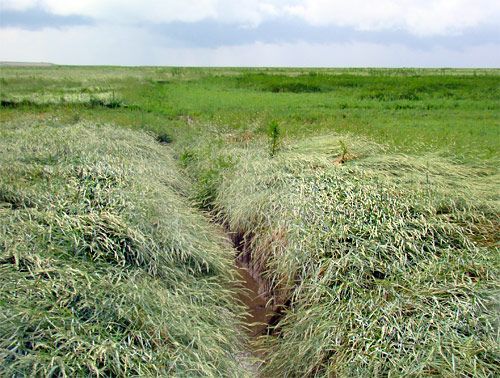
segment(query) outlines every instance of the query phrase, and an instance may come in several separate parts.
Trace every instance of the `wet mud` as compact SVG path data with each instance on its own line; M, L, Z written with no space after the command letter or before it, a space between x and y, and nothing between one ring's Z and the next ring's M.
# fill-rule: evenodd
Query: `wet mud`
M237 260L235 263L239 275L240 281L237 285L238 293L238 299L246 306L248 314L245 320L250 336L256 337L265 333L269 322L274 315L273 306L270 305L263 289L259 283L250 273L243 263Z

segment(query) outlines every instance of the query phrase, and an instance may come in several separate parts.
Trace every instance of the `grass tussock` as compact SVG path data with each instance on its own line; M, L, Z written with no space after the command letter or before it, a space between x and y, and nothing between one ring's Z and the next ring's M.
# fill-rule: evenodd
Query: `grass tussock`
M261 271L283 304L287 298L289 305L271 335L261 338L260 344L267 352L264 373L275 376L496 376L499 372L497 311L498 307L499 270L497 245L475 238L486 225L493 225L498 216L498 193L492 188L498 177L496 172L470 167L464 172L456 165L437 156L414 157L382 154L384 147L353 137L333 135L293 144L272 159L260 148L235 149L232 154L238 157L232 168L221 171L215 205L231 231L250 238L253 268ZM339 155L345 154L345 145L354 158L342 164L336 164ZM467 184L473 176L477 182Z
M1 132L0 145L0 336L0 376L167 376L204 376L227 375L244 368L235 356L240 351L241 337L236 330L241 309L236 305L228 288L233 279L231 253L217 231L185 200L189 188L176 169L168 149L155 141L153 136L104 126L78 125L70 127L52 127L31 124L20 127L7 127Z

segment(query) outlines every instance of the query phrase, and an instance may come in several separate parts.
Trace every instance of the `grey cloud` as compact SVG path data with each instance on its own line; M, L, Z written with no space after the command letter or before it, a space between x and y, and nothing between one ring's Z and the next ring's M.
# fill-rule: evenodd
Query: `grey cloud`
M73 26L89 25L93 24L93 20L91 18L79 15L74 15L62 16L53 14L39 7L22 11L8 10L2 10L0 13L0 27L17 27L28 30L38 30L46 27L57 28Z
M219 22L212 19L198 22L142 23L138 22L123 24L100 21L79 15L57 16L39 7L24 11L1 11L0 16L0 34L2 41L0 60L52 61L59 63L86 64L129 64L220 65L237 65L356 66L470 66L499 67L500 25L484 25L464 31L462 35L448 36L418 37L402 30L369 31L359 31L349 27L323 26L314 26L299 18L281 17L266 21L253 28L244 27L240 24Z
M0 61L45 61L63 64L172 65L183 66L286 66L331 67L351 66L368 67L500 67L500 43L488 43L456 49L439 46L425 50L394 43L390 44L358 42L322 43L299 42L295 43L253 43L212 48L206 47L169 46L165 40L140 27L119 27L112 25L94 25L62 29L48 28L35 32L14 28L0 29L0 38L2 45L0 52Z
M190 47L213 48L224 46L235 46L257 42L278 44L303 42L324 44L329 43L347 43L358 42L384 44L399 44L418 49L427 50L433 47L440 46L455 50L483 44L500 44L500 25L486 25L473 29L467 29L462 35L450 36L419 37L403 30L359 31L350 27L328 26L314 26L299 18L282 17L266 21L255 27L245 27L239 24L219 22L214 20L207 20L196 22L176 22L156 24L148 23L138 23L130 26L138 27L149 32L163 40L166 46L179 47ZM23 11L15 11L9 10L0 12L0 27L16 27L28 30L36 30L48 27L53 28L87 25L92 25L97 23L91 18L80 15L59 16L48 12L39 6Z
M215 48L222 46L234 46L256 42L269 43L293 43L297 42L320 43L334 43L361 42L405 45L420 49L426 49L437 46L444 46L448 48L456 49L488 43L500 43L500 27L486 26L481 28L471 29L460 35L436 37L418 37L401 30L369 32L356 30L348 27L322 26L313 26L299 19L281 19L265 22L254 28L246 28L236 24L226 24L208 20L194 23L176 22L152 25L142 25L154 33L164 37L172 46L199 47Z

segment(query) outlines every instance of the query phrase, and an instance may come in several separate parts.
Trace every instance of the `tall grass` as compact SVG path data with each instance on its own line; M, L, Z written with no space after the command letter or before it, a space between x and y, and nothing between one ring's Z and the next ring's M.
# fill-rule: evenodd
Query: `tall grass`
M499 376L498 301L499 174L498 169L499 70L394 70L210 69L87 67L2 68L0 207L1 301L0 324L2 375L181 375L245 375L247 364L238 357L241 336L236 330L239 311L226 288L232 284L230 251L221 238L191 206L192 202L214 215L251 250L251 270L260 272L284 311L268 335L259 340L267 362L263 376ZM85 125L81 120L146 129L158 137L111 128ZM267 128L269 116L279 123L279 155ZM170 148L184 169L176 170ZM73 130L60 124L76 124ZM184 174L194 179L187 184Z
M264 373L270 376L496 376L499 372L497 315L500 265L496 245L486 235L498 217L498 193L494 188L498 179L497 173L458 166L439 157L416 157L381 154L385 147L344 135L320 137L293 145L272 160L259 148L235 149L232 154L240 157L232 170L223 172L215 203L220 215L231 231L246 236L252 250L252 269L261 271L281 303L287 303L287 309L271 333L259 341L266 354ZM341 141L346 141L354 158L341 165L335 164L343 149ZM473 176L477 180L472 186L465 185ZM490 191L475 187L482 182Z
M155 141L153 136L106 126L98 127L84 124L51 127L33 122L24 125L4 124L0 134L0 340L0 376L203 376L230 375L239 370L245 376L245 368L238 356L243 338L238 328L241 309L234 301L230 288L233 281L231 250L218 231L187 202L188 184L176 168L168 149Z

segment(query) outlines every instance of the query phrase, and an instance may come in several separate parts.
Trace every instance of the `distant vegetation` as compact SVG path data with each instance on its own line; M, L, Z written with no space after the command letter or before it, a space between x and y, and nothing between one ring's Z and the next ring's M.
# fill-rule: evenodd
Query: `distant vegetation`
M499 233L500 70L248 69L77 67L46 67L2 67L0 74L0 263L2 292L0 337L1 375L104 375L255 376L258 365L252 362L243 332L243 309L234 300L235 277L231 259L243 253L252 272L257 273L276 313L265 334L251 342L263 362L261 376L375 376L459 376L490 377L499 375L498 294L500 287ZM238 242L230 249L228 239Z
M0 66L24 67L47 67L54 66L54 64L53 63L43 62L24 62L4 61L0 61Z

